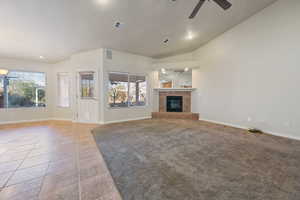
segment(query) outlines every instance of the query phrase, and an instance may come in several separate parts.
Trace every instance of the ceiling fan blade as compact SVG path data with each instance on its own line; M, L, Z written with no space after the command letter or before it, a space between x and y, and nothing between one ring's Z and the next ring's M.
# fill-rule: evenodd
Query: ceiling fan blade
M226 0L212 0L215 2L221 7L225 10L229 9L232 5L231 3Z
M189 19L193 19L197 14L205 1L206 0L199 0L198 4L196 6L189 17Z

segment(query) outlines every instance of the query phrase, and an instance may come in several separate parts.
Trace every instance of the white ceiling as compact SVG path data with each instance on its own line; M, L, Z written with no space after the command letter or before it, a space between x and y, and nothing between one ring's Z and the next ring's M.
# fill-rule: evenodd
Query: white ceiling
M103 47L115 49L157 58L191 51L222 33L277 0L229 0L233 5L231 9L225 11L212 1L206 2L195 19L191 20L187 18L199 0L178 0L174 2L170 0L0 0L0 56L31 59L39 59L40 54L45 57L44 61L55 62L64 59L76 52ZM192 31L196 37L191 41L184 40L188 31ZM113 25L117 20L125 23L120 29L116 29ZM164 38L169 38L169 44L163 44Z

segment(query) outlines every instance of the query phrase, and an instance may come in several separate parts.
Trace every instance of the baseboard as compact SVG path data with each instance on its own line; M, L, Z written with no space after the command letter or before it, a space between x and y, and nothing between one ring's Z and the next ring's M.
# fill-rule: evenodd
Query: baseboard
M203 119L201 118L198 120L202 121L209 122L213 123L227 126L241 129L246 129L246 130L249 128L241 126L233 124L223 122L217 121L207 119Z
M39 122L48 121L51 119L38 119L34 120L24 120L12 121L8 121L0 122L0 125L4 125L15 124L26 123Z
M35 122L52 121L68 121L74 123L91 124L100 124L98 125L105 124L118 123L122 122L133 121L139 120L150 119L153 117L149 116L147 117L134 118L121 120L108 121L104 122L105 121L93 122L82 122L70 119L62 118L48 118L44 119L30 120L26 120L12 121L0 122L0 125L13 124L26 123Z
M13 121L8 121L0 122L0 125L18 124L23 123L29 123L38 122L53 121L53 120L56 121L73 121L70 119L54 118L46 118L44 119L27 120L23 120Z
M213 123L227 126L246 130L250 127L246 127L238 125L228 123L217 121L206 119L199 119L200 121L204 121ZM265 130L261 130L265 133L271 135L282 137L290 139L300 140L300 136L298 137L297 137L290 135L278 133L271 131Z
M278 133L271 131L266 131L268 130L264 131L262 132L264 132L271 135L282 137L296 140L300 140L300 135L299 137L291 136L293 135L288 135L284 134L286 135L279 133Z
M148 117L133 118L121 120L117 120L111 121L102 122L102 124L108 124L117 123L130 121L134 121L147 119L151 119L153 117L149 116L146 116Z
M48 120L59 121L65 121L72 122L72 119L62 118L51 118Z
M100 121L98 122L85 122L74 120L69 120L73 123L85 124L89 124L94 125L92 124L100 125L104 123Z

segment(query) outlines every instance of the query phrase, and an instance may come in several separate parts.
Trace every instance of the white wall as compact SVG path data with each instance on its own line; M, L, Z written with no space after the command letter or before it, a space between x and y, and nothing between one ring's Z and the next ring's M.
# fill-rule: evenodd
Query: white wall
M72 55L70 59L56 64L52 71L52 79L56 81L57 79L57 73L62 72L67 72L72 76L71 97L71 108L63 108L57 107L57 100L56 96L57 92L57 84L54 82L53 89L55 98L53 99L54 105L52 111L52 118L59 119L64 119L75 120L75 115L77 111L76 100L76 82L75 78L77 70L94 70L98 72L99 76L98 78L99 82L96 89L96 97L97 101L94 102L93 109L98 115L97 123L105 123L135 119L146 118L151 116L152 106L152 76L150 75L152 72L151 67L152 59L145 57L122 52L112 50L113 56L113 60L106 59L104 48L96 50L80 53ZM148 90L148 104L144 107L122 108L109 108L108 103L108 72L127 72L135 74L142 74L147 76Z
M30 121L48 119L50 116L50 111L52 107L52 102L49 97L50 97L51 89L53 82L49 77L50 73L49 74L52 65L39 62L22 60L20 59L16 59L0 58L0 69L17 70L31 71L40 72L45 72L47 80L46 94L46 98L47 108L0 108L0 123L6 123L24 121Z
M99 77L95 77L98 79L98 83L95 88L95 100L91 100L92 111L91 115L95 115L94 120L89 122L98 123L103 122L102 115L103 111L102 106L103 108L103 102L99 100L102 98L103 90L102 85L103 80L102 78L103 61L102 57L103 53L102 54L103 49L99 49L95 50L89 51L73 54L69 59L62 62L57 63L52 70L52 78L55 82L53 86L53 93L54 93L52 101L55 103L52 110L52 118L56 119L71 120L76 121L76 114L78 108L76 102L76 93L78 92L76 76L79 71L84 71L84 70L97 72ZM58 107L57 98L58 85L57 84L57 75L61 72L65 72L69 74L71 79L70 84L71 84L70 89L70 96L71 106L68 108L64 108Z
M299 85L300 63L299 57L300 47L300 1L296 0L279 0L274 4L225 33L194 52L194 59L198 60L200 69L193 71L193 85L199 89L193 95L193 111L200 113L202 119L205 119L234 125L244 127L256 127L273 134L282 135L288 137L300 139L300 109L299 105L300 99Z
M74 86L74 69L72 69L72 67L70 63L70 60L66 60L55 64L51 71L49 79L53 80L53 85L51 88L52 96L50 97L53 104L51 111L51 118L62 120L73 120L73 111L72 107L74 106L74 99L70 97L70 107L68 108L59 107L58 104L58 96L57 98L58 90L58 86L57 82L58 78L58 73L68 73L70 77L70 95L71 97L75 96L74 89L76 89L72 86Z
M104 94L103 98L104 106L104 118L103 122L106 123L118 121L123 121L136 119L147 118L151 117L152 107L152 88L153 82L151 74L152 72L151 68L153 60L147 57L136 55L118 51L112 50L112 60L108 59L104 55L104 74L103 72L104 80ZM108 72L129 72L127 73L146 75L147 77L147 86L148 84L147 97L148 101L147 105L142 107L120 108L109 108L108 101Z
M194 52L189 52L191 53L179 54L181 55L172 56L160 59L155 59L153 62L153 64L159 64L163 63L165 65L167 63L176 63L180 62L180 63L193 61L194 60L193 53Z

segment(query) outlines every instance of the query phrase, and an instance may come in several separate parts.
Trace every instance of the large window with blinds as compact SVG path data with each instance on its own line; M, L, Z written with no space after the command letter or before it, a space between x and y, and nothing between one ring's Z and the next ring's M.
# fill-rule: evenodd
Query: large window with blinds
M13 108L36 107L46 107L46 77L45 73L39 72L15 71L8 71L9 73L0 75L0 108Z
M109 106L113 108L131 107L138 106L144 106L146 105L146 101L147 87L146 77L142 75L136 75L125 73L119 73L111 72L113 73L109 73L109 91L108 98Z

